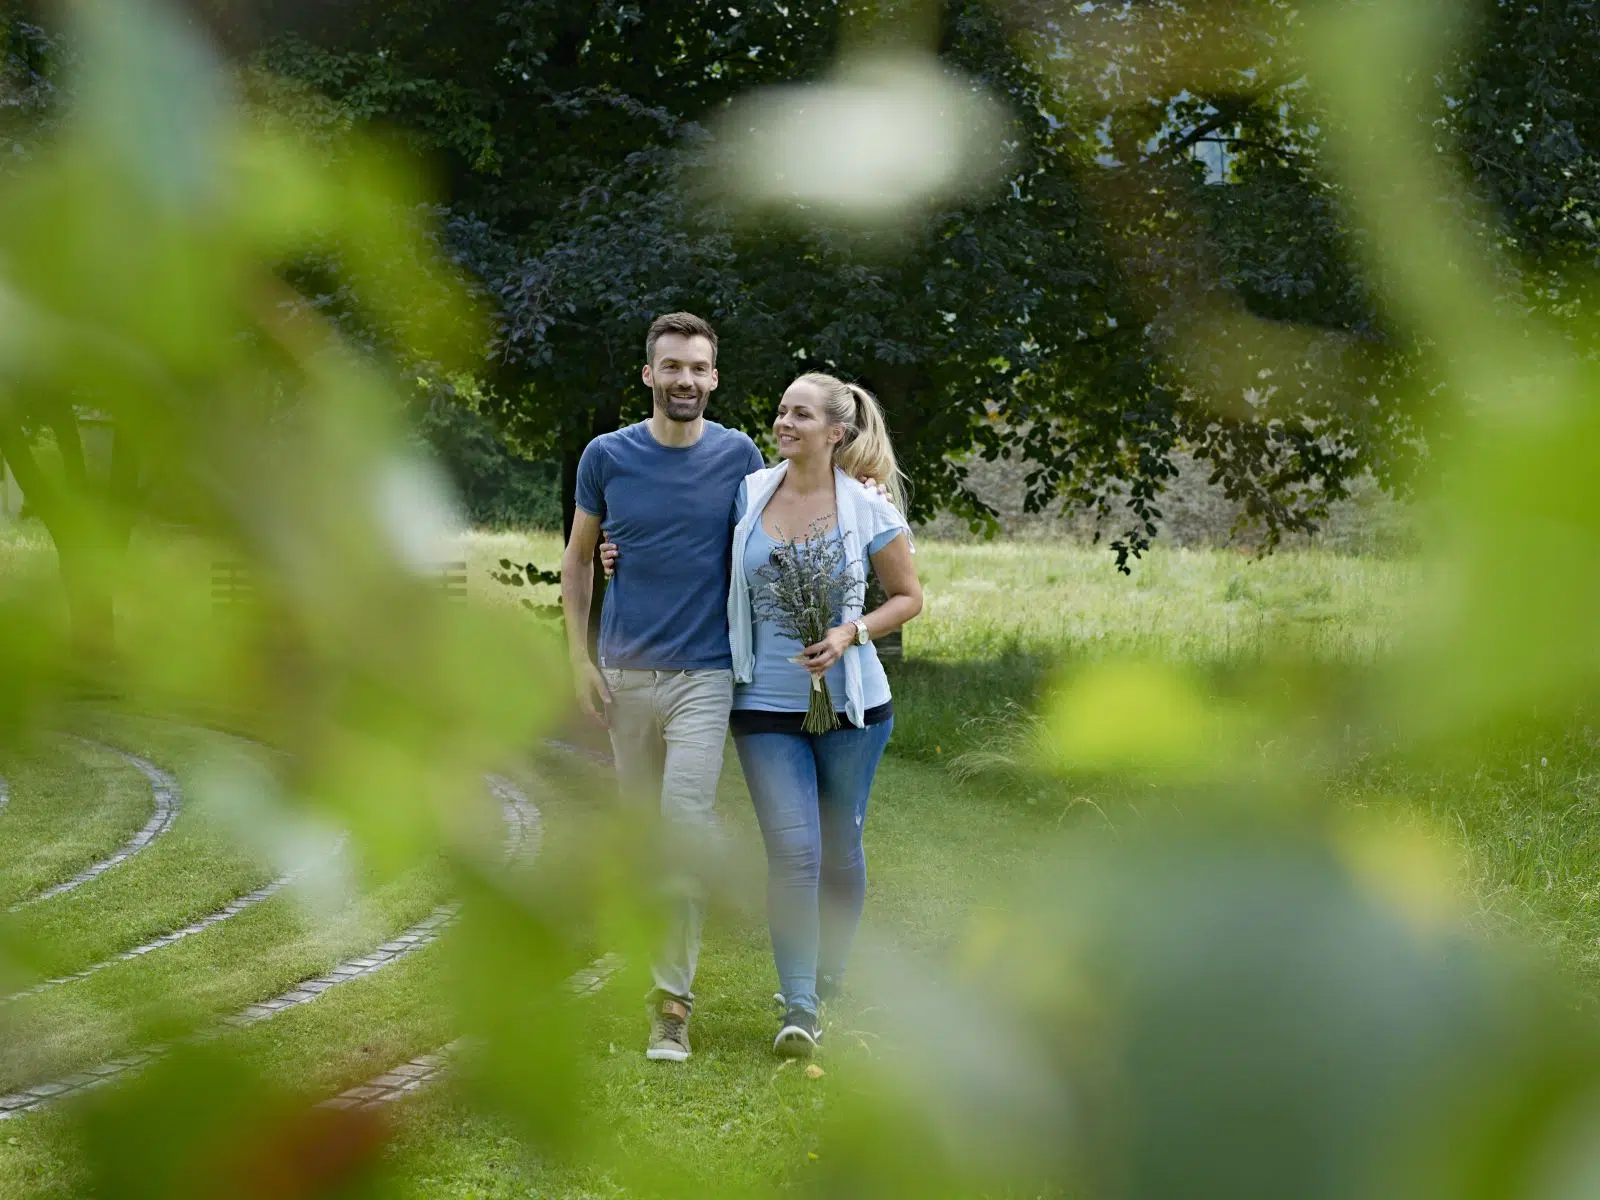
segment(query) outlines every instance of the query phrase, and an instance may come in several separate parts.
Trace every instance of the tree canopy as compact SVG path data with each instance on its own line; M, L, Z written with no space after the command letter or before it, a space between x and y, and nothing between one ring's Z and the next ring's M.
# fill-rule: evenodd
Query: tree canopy
M473 276L495 318L473 404L527 453L564 462L568 503L577 453L589 438L643 412L648 398L636 380L645 326L657 312L686 307L712 318L724 337L716 417L759 433L784 382L813 367L857 377L881 396L913 482L914 515L945 507L981 519L985 510L965 486L961 455L1018 456L1028 464L1032 506L1063 496L1103 508L1121 556L1148 544L1176 451L1190 450L1270 536L1307 527L1364 472L1404 490L1432 431L1428 352L1386 317L1362 268L1363 239L1324 160L1329 121L1300 57L1301 9L1278 0L1222 5L1183 0L1065 9L1032 1L714 6L679 1L357 0L332 6L261 0L246 23L231 7L211 19L263 107L339 156L349 131L379 128L436 170L446 251ZM851 48L898 36L926 39L942 64L1002 100L1009 114L1006 175L982 193L916 212L894 228L851 227L814 213L736 210L702 185L723 168L716 120L753 88L818 79ZM1507 294L1560 314L1576 303L1595 252L1595 17L1586 3L1522 7L1503 2L1486 7L1470 49L1438 84L1437 150L1466 165L1488 202L1478 226L1524 265Z

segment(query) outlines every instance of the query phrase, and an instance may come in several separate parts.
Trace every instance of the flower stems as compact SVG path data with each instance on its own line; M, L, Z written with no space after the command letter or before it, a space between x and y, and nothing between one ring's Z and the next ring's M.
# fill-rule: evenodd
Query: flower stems
M862 587L852 576L847 552L840 534L828 528L828 518L813 523L806 538L788 538L775 547L768 563L755 571L752 604L759 618L772 621L779 632L806 647L822 642L846 606L860 603ZM825 734L841 725L824 675L813 675L808 707L802 727L807 734Z
M840 724L826 679L820 675L813 675L810 693L810 702L802 728L807 734L823 734L836 729Z

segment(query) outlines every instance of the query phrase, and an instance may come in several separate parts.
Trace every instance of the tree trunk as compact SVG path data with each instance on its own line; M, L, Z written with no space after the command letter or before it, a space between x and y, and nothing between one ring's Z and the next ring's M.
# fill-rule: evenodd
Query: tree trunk
M111 508L110 519L111 524L110 537L113 551L120 556L127 554L139 507L142 468L139 454L123 425L119 424L114 427L107 487Z
M19 426L0 422L0 445L28 504L44 524L57 551L60 576L68 610L74 663L86 681L101 673L115 656L115 607L109 583L114 562L126 552L131 533L138 466L124 443L112 468L111 488L116 491L117 512L98 513L90 495L87 467L75 419L68 417L51 420L63 458L65 487L58 487L43 472Z
M78 539L51 531L57 547L61 578L67 603L71 629L71 642L74 662L87 679L97 674L114 659L115 636L114 602L110 590L102 580L102 564L98 555L84 552Z

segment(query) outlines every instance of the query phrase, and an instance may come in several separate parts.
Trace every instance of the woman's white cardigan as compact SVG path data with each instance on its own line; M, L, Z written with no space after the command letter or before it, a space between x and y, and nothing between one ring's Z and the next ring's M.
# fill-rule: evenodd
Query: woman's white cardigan
M728 601L728 618L734 676L737 683L751 683L754 669L753 611L750 590L745 579L744 562L747 541L788 470L788 462L749 474L743 482L747 491L746 511L733 530L731 580ZM861 616L866 587L865 547L888 529L909 529L903 515L886 499L836 468L834 473L837 520L854 586L841 617L846 624ZM847 717L857 728L864 725L865 710L860 662L861 647L852 644L843 656Z

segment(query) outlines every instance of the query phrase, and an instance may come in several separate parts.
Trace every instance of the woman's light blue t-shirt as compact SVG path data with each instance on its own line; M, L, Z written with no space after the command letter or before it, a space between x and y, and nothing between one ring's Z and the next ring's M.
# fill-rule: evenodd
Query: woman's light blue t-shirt
M768 564L773 550L779 545L757 522L747 541L743 563L735 564L751 593L755 611L753 633L754 668L751 683L736 685L733 709L793 713L806 711L810 702L811 675L804 667L789 661L805 648L800 642L782 634L771 620L761 617L760 590L770 586L756 573ZM869 710L891 701L889 682L872 643L858 649L863 693L863 707ZM844 711L846 690L842 660L828 671L825 678L837 710ZM897 528L880 534L867 545L864 572L870 572L870 557L903 533ZM742 517L745 498L741 490L736 518ZM842 615L834 614L836 625ZM837 530L828 536L839 538Z

